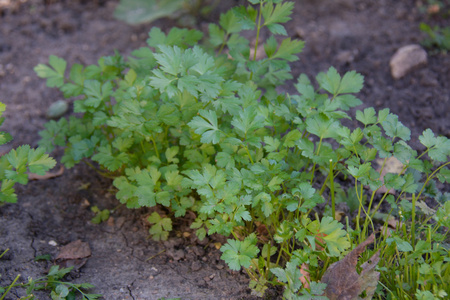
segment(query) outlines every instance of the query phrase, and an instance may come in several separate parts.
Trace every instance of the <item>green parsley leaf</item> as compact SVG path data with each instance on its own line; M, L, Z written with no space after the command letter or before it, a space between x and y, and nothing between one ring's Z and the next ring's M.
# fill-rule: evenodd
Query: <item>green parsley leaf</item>
M389 114L386 118L381 124L387 136L392 137L390 138L398 137L403 140L408 141L410 138L411 131L399 121L398 120L398 116L397 116L393 114Z
M291 62L296 61L299 59L297 55L294 55L299 53L303 50L304 46L304 42L299 40L291 40L291 38L287 38L282 41L278 49L274 54L270 56L268 55L269 58L274 59L283 59ZM271 45L269 49L269 53L272 52L273 45ZM266 48L266 52L267 54L267 50ZM269 41L267 42L270 42L270 38ZM275 44L276 46L276 41Z
M246 139L250 133L254 131L263 127L264 125L264 118L261 114L260 116L255 109L250 107L246 107L243 111L239 112L239 115L234 117L231 123L235 128L240 136Z
M47 87L61 87L64 83L64 75L67 64L65 60L51 54L49 58L49 62L50 68L46 65L42 64L37 65L34 69L38 76L42 78L47 78Z
M347 234L345 230L342 229L343 225L336 220L330 217L324 217L320 223L319 232L325 235L320 237L325 241L329 252L331 256L337 256L346 249L350 247L350 243L347 238Z
M111 145L106 145L106 146L98 148L98 153L92 156L92 160L99 162L102 166L106 167L109 171L115 171L117 170L130 161L128 156L127 153L123 153L113 154L112 150Z
M28 154L28 168L31 173L34 173L40 175L44 175L46 171L47 171L52 168L56 165L56 161L52 158L48 156L43 148L39 148L35 149L29 149Z
M335 68L330 67L327 73L319 73L316 78L320 85L320 87L335 96L339 94L352 93L357 93L362 89L364 80L363 76L355 72L356 71L347 72L342 79Z
M223 253L221 257L228 265L231 269L237 271L241 269L241 267L247 268L250 267L251 261L259 253L259 249L257 248L256 243L252 243L248 237L244 241L234 240L228 239L226 244L221 247L220 250Z
M239 23L239 19L236 15L233 10L228 10L225 14L221 14L220 18L219 23L226 32L228 34L237 33L241 31L243 26Z
M335 137L337 136L337 131L339 127L339 123L335 120L329 119L321 115L316 115L312 117L307 119L306 124L307 130L311 133L315 135L316 135L322 139L324 138Z
M146 43L151 47L156 48L161 45L172 46L177 46L185 49L191 46L198 44L198 42L203 36L203 32L194 29L190 30L185 28L179 28L175 27L170 30L167 36L157 27L153 27L149 34L149 38Z
M171 219L166 217L166 218L161 217L157 212L153 212L148 218L148 220L151 224L155 224L150 228L149 232L152 236L152 237L155 241L166 240L168 239L169 233L172 229L172 221Z
M356 71L350 71L345 74L340 83L339 89L337 93L339 94L352 93L357 93L362 89L364 81L364 77L360 74L356 73Z
M208 143L217 144L225 134L219 129L217 116L215 111L209 110L199 110L199 116L194 117L188 124L193 130L194 128L195 133L202 135L201 142L204 143Z
M275 5L275 8L272 2L267 2L262 8L262 14L264 18L264 22L263 26L267 26L270 32L274 34L287 35L286 28L278 23L285 23L291 19L289 16L291 15L294 6L294 2L287 2Z
M375 124L377 121L376 113L374 108L373 107L369 107L369 108L364 109L364 112L359 111L356 111L356 119L365 125Z

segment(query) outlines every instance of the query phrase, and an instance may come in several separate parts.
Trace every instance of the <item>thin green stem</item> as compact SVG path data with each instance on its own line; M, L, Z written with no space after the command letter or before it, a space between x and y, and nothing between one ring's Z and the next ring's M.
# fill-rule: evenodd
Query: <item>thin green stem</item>
M268 249L266 261L266 267L268 271L270 268L270 257L271 247L270 242L266 245L268 245ZM265 272L264 277L267 281L268 277L269 272Z
M375 208L373 214L372 212L371 218L373 218L376 212L377 212L384 200L387 196L389 193L387 192L389 191L385 192L383 196Z
M364 223L363 232L362 230L363 237L365 234L368 226L369 220L371 223L372 216L369 216L367 213L367 217ZM367 212L370 213L374 198L375 194L376 191L373 191L369 203L368 207Z
M252 158L249 150L247 146L245 146L245 149L252 165L254 164L254 162Z
M99 170L91 163L87 159L83 159L83 162L98 173L100 175L103 177L107 178L114 179L117 177L106 172L103 172Z
M310 182L312 185L313 181L315 172L316 163L314 162L312 171L311 176ZM319 155L322 142L322 138L323 139L321 136L318 147L317 148L316 155Z
M222 52L227 42L228 36L228 34L227 34L224 39L223 43L222 43L220 48L216 56L220 55Z
M420 197L427 184L435 175L439 170L446 166L450 164L450 162L447 162L439 167L428 176L422 188L419 193L418 192L417 198L421 198Z
M259 37L261 28L262 10L263 3L261 0L260 4L260 8L258 14L258 19L257 32L255 45L253 59L251 60L255 61L259 42ZM250 74L250 78L248 79L252 80L253 76L253 70Z
M153 136L153 133L150 137L151 140L154 146L154 149L158 158L159 160L160 158L159 152L157 146L157 145Z
M8 247L7 249L3 251L0 255L0 259L10 250Z
M257 52L259 40L260 31L261 29L262 11L263 2L261 0L260 5L259 15L258 17L257 34L255 44L253 59L251 60L255 61L256 59Z
M412 212L411 221L411 239L412 247L415 248L415 210L417 197L416 199L415 194L412 194L412 209L411 214Z
M362 191L361 193L361 197L358 191L358 185L357 178L355 178L355 190L357 198L359 202L358 215L357 213L356 224L356 229L359 230L360 224L360 220L362 205L363 207L362 200ZM360 236L361 238L361 235Z
M3 300L9 292L15 285L16 281L17 282L21 275L19 273L14 280L8 287L5 292L1 297L0 300ZM5 251L2 255L7 252Z
M330 169L329 176L330 188L332 207L332 218L335 219L335 199L334 182L333 167L333 163L331 159L330 160Z

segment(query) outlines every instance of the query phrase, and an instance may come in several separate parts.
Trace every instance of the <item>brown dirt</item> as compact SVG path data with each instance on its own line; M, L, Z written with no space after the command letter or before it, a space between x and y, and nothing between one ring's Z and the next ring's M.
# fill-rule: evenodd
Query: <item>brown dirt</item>
M19 203L0 207L0 251L10 247L8 254L0 260L0 286L5 286L20 272L24 281L28 276L41 277L52 263L33 262L35 255L50 254L54 259L62 246L79 239L89 244L92 254L85 265L70 274L68 279L77 282L89 282L97 286L93 291L104 295L105 299L159 299L163 297L179 297L183 299L253 299L248 288L248 279L243 273L231 272L220 259L220 252L214 247L216 242L224 242L223 238L213 236L201 244L194 238L182 236L188 226L186 221L178 220L177 229L166 243L149 240L145 220L148 210L130 210L120 207L110 192L111 182L94 174L85 166L78 166L53 179L32 182L25 187L18 186ZM431 128L435 133L450 136L449 100L450 94L450 56L441 53L429 56L428 64L399 80L392 79L389 70L389 59L399 47L421 41L424 36L418 28L420 21L443 25L447 20L438 16L431 17L421 12L417 1L362 1L356 0L316 1L297 1L293 19L286 28L293 38L300 34L307 44L300 60L292 65L294 76L305 73L312 78L319 72L334 66L342 73L348 70L355 70L365 75L365 86L360 95L365 107L374 106L377 110L388 106L412 132L412 143L419 151L418 137L424 129ZM63 96L59 92L45 87L45 81L38 78L33 71L35 65L47 62L49 55L54 54L67 60L69 65L74 63L93 64L103 55L112 55L115 49L125 55L145 44L148 32L153 25L166 29L174 26L175 22L167 19L148 24L132 27L114 19L112 13L117 1L12 0L7 8L0 5L0 101L7 104L6 119L2 129L12 134L15 140L0 149L1 154L24 143L37 146L38 134L46 120L46 111L49 105ZM112 221L98 225L89 222L93 215L89 208L93 205L112 210ZM6 299L23 296L24 291L14 290ZM277 299L276 291L271 291L266 299ZM49 295L41 294L41 299L48 299Z

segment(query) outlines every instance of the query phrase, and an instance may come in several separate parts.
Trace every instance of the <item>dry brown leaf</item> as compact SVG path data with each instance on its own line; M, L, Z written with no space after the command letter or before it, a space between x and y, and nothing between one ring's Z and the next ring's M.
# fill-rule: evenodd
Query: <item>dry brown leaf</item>
M68 267L72 267L76 270L80 269L87 261L87 257L91 256L91 250L88 243L78 240L61 247L60 252L56 258L57 263L60 267L64 268Z
M324 244L325 244L325 241L320 237L323 237L328 236L324 233L318 233L315 238L319 243ZM316 244L316 249L319 251L325 250L324 249L320 244Z
M302 283L302 287L307 288L307 289L311 286L309 285L310 279L309 267L307 264L303 263L300 268L300 272L303 276L299 278Z
M30 173L28 176L29 180L45 180L61 176L64 172L64 168L62 165L59 170L55 172L47 172L43 175L39 175Z
M257 226L256 230L257 234L258 237L260 241L264 243L268 241L269 241L269 232L265 224L261 224L260 222L255 222L255 223Z
M90 256L91 254L91 250L88 243L78 240L73 242L72 242L62 247L61 248L56 260L71 260L85 258Z
M345 212L340 210L336 210L335 213L335 220L340 221L341 221L342 217L346 216L345 215Z
M375 238L373 234L349 253L341 260L332 264L327 270L323 276L321 282L327 284L324 295L331 300L348 300L359 299L358 297L362 292L366 291L366 299L371 299L377 286L380 273L375 271L375 267L379 260L379 251L372 256L369 260L370 262L363 263L361 275L356 272L356 267L359 255L364 252L367 245L372 244Z

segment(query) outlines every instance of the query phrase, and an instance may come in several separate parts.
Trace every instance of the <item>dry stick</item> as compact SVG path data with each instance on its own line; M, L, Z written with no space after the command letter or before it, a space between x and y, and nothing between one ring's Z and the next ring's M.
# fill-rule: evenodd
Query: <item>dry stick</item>
M145 261L148 261L158 256L166 251L166 249L163 250L152 256L146 259Z

